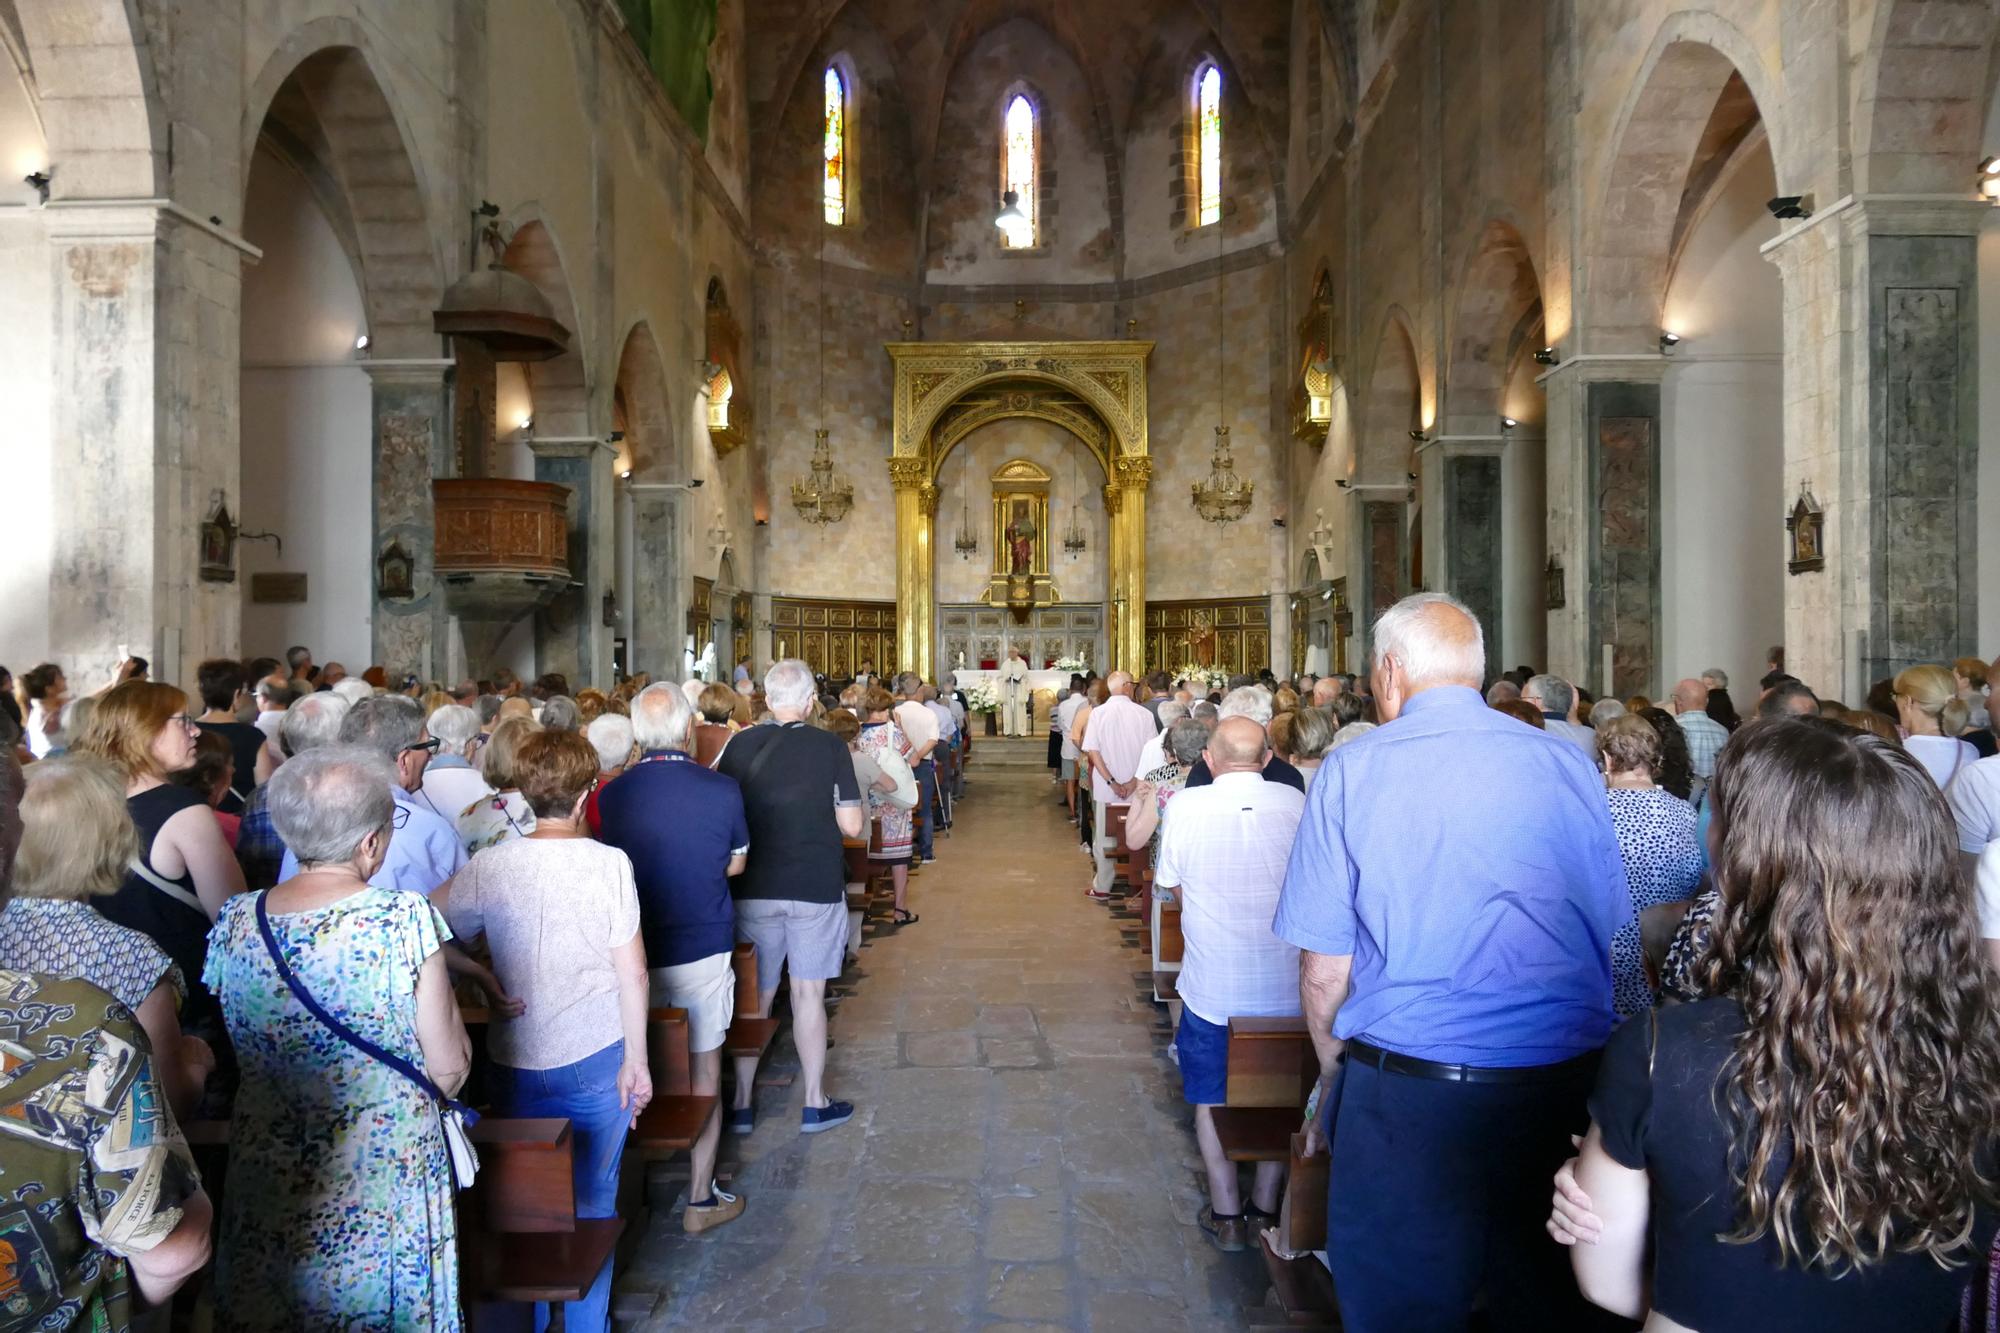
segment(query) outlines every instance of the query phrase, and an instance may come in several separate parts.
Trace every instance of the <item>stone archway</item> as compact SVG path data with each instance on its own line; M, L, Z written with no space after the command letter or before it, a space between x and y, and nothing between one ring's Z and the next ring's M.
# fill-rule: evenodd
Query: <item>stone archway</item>
M935 602L933 548L938 468L956 438L939 439L938 426L950 408L977 391L1005 384L1048 386L1072 397L1089 411L1069 411L1075 422L1061 421L1097 454L1106 474L1105 498L1109 519L1110 666L1137 671L1143 663L1145 607L1145 499L1151 473L1147 428L1147 361L1153 342L1152 341L1044 342L886 343L894 366L892 476L896 506L898 663L928 679L933 675ZM1092 445L1088 418L1098 418L1100 444Z

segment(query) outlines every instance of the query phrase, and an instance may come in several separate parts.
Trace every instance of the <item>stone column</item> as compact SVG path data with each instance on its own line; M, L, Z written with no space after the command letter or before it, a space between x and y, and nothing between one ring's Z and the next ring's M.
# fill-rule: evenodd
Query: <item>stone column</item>
M614 445L599 437L531 439L536 480L560 484L570 489L568 513L568 557L572 586L536 616L536 656L538 672L561 671L576 690L588 685L607 690L613 685L611 663L611 630L602 623L603 596L615 586Z
M632 580L628 603L624 608L629 669L634 673L647 672L657 680L683 680L685 643L687 635L685 602L678 593L686 578L681 541L680 512L682 485L668 483L625 482L630 507Z
M1504 590L1502 457L1505 441L1500 435L1441 435L1419 449L1419 470L1422 477L1427 585L1461 599L1481 622L1492 676L1505 668L1498 664L1502 640Z
M57 201L43 210L50 262L50 355L51 549L48 602L50 652L79 690L94 689L117 665L120 646L151 659L155 679L191 683L194 664L205 656L239 652L242 583L199 580L198 527L218 497L240 514L237 385L241 257L260 253L241 238L163 201Z
M937 489L930 479L928 461L914 457L892 457L889 462L896 512L897 644L897 671L914 671L928 681L932 674L934 607L932 531Z
M1111 613L1108 645L1111 667L1138 673L1150 666L1168 666L1145 663L1146 575L1146 502L1152 468L1150 456L1117 458L1114 465L1112 483L1106 487L1107 510L1111 532L1108 548Z
M1550 612L1547 669L1601 694L1659 693L1660 551L1659 460L1662 444L1659 388L1666 364L1658 354L1607 354L1578 356L1540 377L1548 396L1547 476L1549 552L1564 569L1565 606ZM1604 679L1603 646L1613 645L1613 679Z
M1351 582L1355 608L1352 662L1357 673L1367 671L1369 637L1374 619L1408 592L1410 571L1409 544L1406 531L1409 490L1405 484L1353 484L1345 492L1352 507L1347 525L1350 547L1347 567L1356 573Z
M1807 487L1824 510L1824 568L1787 577L1785 618L1788 668L1823 693L1860 698L1870 683L1909 665L1976 651L1977 563L1977 232L1989 205L1962 197L1876 196L1823 212L1766 244L1765 253L1782 272L1785 315L1785 491L1788 505Z
M452 625L435 574L436 535L431 480L453 475L449 408L445 377L453 362L441 359L374 360L365 364L373 389L372 465L372 536L367 556L372 584L378 557L393 544L400 544L413 560L415 597L384 600L377 590L372 599L371 657L394 679L407 670L427 679L438 678L449 666L446 648ZM468 662L469 671L489 670L491 663Z

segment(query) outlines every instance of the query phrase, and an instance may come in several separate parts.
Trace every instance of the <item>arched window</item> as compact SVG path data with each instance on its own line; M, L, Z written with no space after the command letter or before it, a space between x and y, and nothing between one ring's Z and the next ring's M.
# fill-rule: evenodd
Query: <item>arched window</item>
M1222 207L1221 184L1222 77L1219 68L1207 63L1197 73L1193 89L1196 171L1196 182L1198 193L1198 225L1203 226L1220 221Z
M824 218L827 224L837 226L845 223L847 199L847 93L844 78L836 67L829 65L824 74L823 150L824 166L823 198Z
M1036 111L1026 94L1017 94L1006 106L1003 125L1004 161L1004 189L1016 195L1018 208L1027 221L1026 227L1002 231L1002 245L1010 248L1031 248L1038 243L1039 235L1037 187L1038 175Z

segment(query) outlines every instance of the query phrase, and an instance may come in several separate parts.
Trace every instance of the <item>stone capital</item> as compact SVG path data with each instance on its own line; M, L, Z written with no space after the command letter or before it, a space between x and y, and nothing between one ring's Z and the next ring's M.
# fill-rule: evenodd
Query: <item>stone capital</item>
M921 490L929 484L928 465L924 459L911 456L897 456L887 460L893 489L900 490Z
M456 363L450 358L371 358L356 361L377 387L401 387L442 388L447 374Z
M940 489L935 485L927 482L918 487L919 504L924 514L933 518L936 514L941 494Z
M1115 459L1114 474L1117 486L1123 489L1141 491L1148 489L1153 469L1151 456L1128 456Z
M1123 499L1123 491L1117 486L1107 484L1103 489L1103 496L1107 514L1115 516L1121 512Z

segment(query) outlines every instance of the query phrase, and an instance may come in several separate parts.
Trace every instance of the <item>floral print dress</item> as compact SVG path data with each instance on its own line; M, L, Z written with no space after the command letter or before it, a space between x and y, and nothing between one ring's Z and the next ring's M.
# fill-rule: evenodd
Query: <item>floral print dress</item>
M307 1011L277 973L257 927L255 894L241 894L226 904L210 938L206 981L220 999L243 1072L232 1125L231 1175L237 1186L226 1193L218 1252L217 1329L318 1328L460 1330L453 1176L434 1101L405 1077L346 1043ZM270 915L271 930L295 977L323 1008L361 1035L423 1068L416 1028L416 987L420 969L451 932L423 895L372 887L320 908Z
M870 861L892 864L907 861L911 854L914 838L914 811L888 800L881 792L867 792L870 811L880 830L880 848L871 848ZM891 751L906 760L911 747L902 730L892 721L863 724L855 748L879 762L883 753Z

